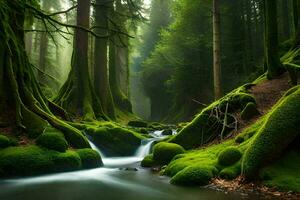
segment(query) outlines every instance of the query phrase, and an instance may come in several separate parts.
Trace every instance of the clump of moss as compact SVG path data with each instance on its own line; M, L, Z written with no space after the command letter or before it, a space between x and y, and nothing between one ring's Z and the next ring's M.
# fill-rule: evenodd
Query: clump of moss
M142 134L148 134L148 133L147 129L143 128L139 129L139 132Z
M99 153L92 149L90 149L86 148L88 149L81 149L77 150L77 152L80 157L82 164L82 168L87 169L99 167L103 165L103 163L100 155L99 154Z
M0 135L0 148L5 148L13 145L13 142L7 137L3 135Z
M239 143L243 143L243 142L248 140L249 139L254 135L255 135L255 134L263 124L264 120L265 117L262 118L258 120L253 124L248 127L240 134L235 138L235 142L241 144Z
M248 103L241 113L241 118L246 121L247 120L249 120L256 116L260 115L259 110L258 112L257 107L255 103L251 102L249 103Z
M152 167L156 165L156 163L153 158L153 154L149 154L151 155L148 155L142 160L141 165L143 167Z
M219 136L224 136L230 132L232 128L226 126L224 130L224 125L223 120L227 124L231 124L234 120L231 114L238 110L242 110L247 104L251 102L255 103L254 97L246 93L247 91L245 87L240 87L227 95L221 99L213 103L206 108L190 123L186 126L174 137L169 141L175 143L176 143L182 146L186 149L190 149L201 146L208 143L214 139ZM227 112L227 115L223 114Z
M290 143L295 140L299 133L300 115L300 100L299 102L300 94L300 88L287 96L282 98L274 107L265 120L261 128L260 128L251 144L246 151L243 157L242 171L245 176L250 179L257 177L257 173L261 167L277 158Z
M300 192L300 155L299 151L295 151L294 150L290 151L280 159L274 163L262 169L260 173L260 176L263 181L263 184L267 185L269 187L275 188L279 190L286 191Z
M77 170L81 168L81 161L77 153L72 151L68 151L64 153L49 150L40 148L37 146L31 145L33 146L19 147L11 147L0 150L0 169L3 173L0 175L7 177L38 175L41 174L59 172L64 171Z
M162 135L166 136L167 135L172 135L173 133L172 129L165 129L164 131L163 129Z
M241 174L241 163L239 162L231 166L225 168L220 171L219 176L224 179L231 180L235 179L237 177Z
M229 147L220 152L220 153L218 157L218 163L221 165L225 166L229 166L235 163L240 160L241 156L242 158L242 153L235 147Z
M52 128L47 128L42 135L41 135L37 138L36 143L40 146L53 150L59 151L60 152L64 152L67 150L68 146L68 144L64 137L63 133L62 133L56 129Z
M129 121L128 124L128 126L137 127L148 127L148 123L143 121Z
M179 154L181 154L185 152L184 148L177 144L170 143L164 142L160 142L153 147L153 159L158 163L164 165L164 164L168 164L173 158L175 156Z
M111 128L105 127L99 127L101 128L90 129L88 132L92 139L95 144L100 147L104 154L108 156L129 156L134 154L136 150L140 145L141 143L141 140L145 138L133 131L126 129L118 127Z
M34 113L25 108L22 109L23 123L26 128L27 132L27 133L30 138L36 138L43 133L44 129L48 126L48 122L45 120L44 120Z
M78 170L82 168L82 163L80 158L78 154L74 151L67 151L63 153L53 154L51 159L54 164L54 166L52 170L51 168L45 173L56 172L62 172Z
M213 167L205 167L197 165L193 165L191 166L186 168L178 173L171 179L171 183L174 184L178 185L191 186L198 185L202 186L203 185L207 185L212 178L214 177L214 173L218 170Z

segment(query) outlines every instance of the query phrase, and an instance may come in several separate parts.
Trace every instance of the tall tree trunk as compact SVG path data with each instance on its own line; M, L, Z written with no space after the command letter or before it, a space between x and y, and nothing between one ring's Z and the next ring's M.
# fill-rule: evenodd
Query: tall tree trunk
M101 105L99 100L96 95L90 80L88 62L88 33L85 31L80 29L76 29L74 39L74 48L72 58L71 70L68 78L66 82L61 89L55 101L64 108L71 113L76 116L76 115L83 116L87 120L91 120L97 118L104 117ZM91 0L78 0L77 13L77 25L82 27L89 28L90 10Z
M265 23L266 27L265 34L265 49L266 47L265 53L266 53L265 57L266 61L265 61L268 70L267 75L269 79L275 78L283 73L283 68L280 62L278 50L278 32L277 11L277 0L265 0L265 18L266 16Z
M283 22L282 23L282 32L284 39L285 40L289 39L291 35L290 20L289 9L289 5L290 1L288 0L284 0L280 2L282 3L281 9Z
M44 83L44 76L43 72L47 71L46 70L46 59L48 47L48 42L47 33L43 32L42 34L41 32L40 43L39 60L39 65L38 65L40 70L39 70L37 75L38 79L39 82Z
M58 106L46 99L41 90L33 73L32 65L30 64L25 50L24 35L25 6L24 1L18 0L13 1L5 0L0 2L0 30L4 30L0 32L0 106L1 110L0 115L0 119L5 118L11 127L17 128L22 132L34 134L33 132L41 134L46 127L50 124L55 127L63 131L68 142L74 147L84 148L90 146L87 140L80 131L69 125L56 117L54 114L59 112L63 118L64 116L64 111Z
M300 45L300 0L293 0L293 8L294 28L295 32L294 41L294 47L296 47Z
M118 45L122 45L120 40L121 36L112 36L109 43L109 81L113 98L114 103L117 108L123 111L128 112L132 112L132 107L131 103L124 93L122 91L118 82L118 78L120 66L116 66L120 64L118 58ZM110 11L110 15L112 19L113 19L119 24L120 24L117 17L116 19L115 11L113 7ZM122 1L118 0L116 4L116 9L117 7L119 12L121 2ZM110 23L111 29L115 29L114 25Z
M94 85L96 93L100 99L101 103L104 113L113 118L115 118L115 114L113 101L112 97L111 90L109 83L108 72L108 38L96 38L94 44ZM96 0L95 17L95 25L100 28L95 29L95 32L100 35L108 35L109 31L108 32L109 26L108 28L109 19L108 17L109 13L109 6L112 6L108 0Z
M213 59L214 57L213 64L214 84L214 91L215 99L219 99L222 95L221 88L221 63L220 44L220 9L219 0L213 0Z

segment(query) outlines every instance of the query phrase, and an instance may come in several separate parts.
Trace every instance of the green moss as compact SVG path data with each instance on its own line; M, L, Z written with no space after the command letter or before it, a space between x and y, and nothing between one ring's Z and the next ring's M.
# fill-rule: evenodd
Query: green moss
M30 138L36 138L43 133L44 129L48 126L48 122L40 117L34 113L25 108L23 108L22 111L23 120L23 124L26 128L27 133Z
M217 170L213 167L206 167L197 165L193 165L191 166L186 168L178 173L171 179L171 183L173 184L180 185L188 186L203 185L207 185L209 182L214 176L214 171L216 171Z
M231 180L232 180L238 177L241 173L241 163L239 162L231 166L225 168L221 170L219 176L224 179Z
M225 166L229 166L235 163L240 160L241 156L242 158L242 153L235 147L229 147L221 151L218 157L218 163L221 165Z
M156 163L153 158L153 154L149 154L151 155L148 155L142 160L141 165L143 167L152 167L156 165Z
M269 187L276 188L280 190L287 191L300 192L300 155L299 151L291 151L288 153L279 160L272 164L266 167L261 170L260 176L263 181L263 184L267 185Z
M65 153L60 153L58 152L40 148L36 146L28 146L24 147L12 147L6 148L0 151L0 171L3 171L2 176L8 177L15 176L26 176L65 171L76 170L80 169L81 163L79 156L75 152L69 151Z
M172 129L165 129L162 133L162 135L172 135L173 132Z
M46 173L53 172L59 172L72 171L82 169L82 163L80 158L78 154L74 151L67 151L64 153L54 154L52 157L52 161L53 161L55 165L53 169L51 169Z
M164 142L160 142L153 147L153 159L158 163L164 165L164 164L168 164L173 158L175 156L179 154L181 154L185 152L184 148L179 145L171 143Z
M141 136L137 133L129 130L117 127L115 128L102 127L100 128L94 129L94 131L89 130L89 134L92 138L93 142L98 146L102 148L101 149L105 155L110 156L128 156L133 155L136 150L140 145L141 143L141 140L145 138Z
M243 142L248 140L248 139L252 138L253 134L254 136L255 134L263 124L264 122L265 117L263 117L261 118L251 125L244 130L235 138L235 142L238 143L243 143Z
M190 149L198 147L208 143L217 137L222 136L219 134L223 133L223 137L224 136L229 133L232 129L226 126L224 131L223 129L223 120L228 124L232 123L234 119L233 119L232 115L226 115L226 119L224 114L227 108L228 114L233 113L238 110L242 110L247 104L251 102L255 103L254 97L246 93L246 87L240 87L227 95L221 99L213 103L206 108L191 122L186 126L174 137L169 141L171 142L179 144L186 149Z
M259 110L258 112L257 107L255 103L251 102L249 103L248 103L241 113L241 118L244 120L249 120L256 116L260 115Z
M148 134L148 133L147 129L143 128L139 129L139 132L143 134Z
M64 137L63 133L62 133L56 129L52 128L46 128L46 129L43 134L38 137L36 141L36 143L40 146L53 150L64 152L67 150L68 146L68 144Z
M3 135L0 135L0 148L5 148L11 146L12 146L12 141L7 137Z
M103 163L100 155L99 154L99 153L92 149L78 149L77 152L81 159L82 164L82 168L86 169L99 167L103 165Z
M282 98L274 107L270 113L267 116L262 126L259 130L248 149L243 157L243 161L242 168L243 174L248 178L255 178L259 169L269 162L273 160L279 156L283 151L297 136L299 134L300 114L299 109L300 111L300 88L287 96Z

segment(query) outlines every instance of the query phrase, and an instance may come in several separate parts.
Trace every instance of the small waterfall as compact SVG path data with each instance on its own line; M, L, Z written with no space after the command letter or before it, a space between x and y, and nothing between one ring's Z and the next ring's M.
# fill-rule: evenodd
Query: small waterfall
M143 158L149 154L150 154L151 149L153 142L158 141L156 140L160 140L158 138L154 138L152 139L142 140L142 144L141 145L137 150L135 154L135 156L139 158Z

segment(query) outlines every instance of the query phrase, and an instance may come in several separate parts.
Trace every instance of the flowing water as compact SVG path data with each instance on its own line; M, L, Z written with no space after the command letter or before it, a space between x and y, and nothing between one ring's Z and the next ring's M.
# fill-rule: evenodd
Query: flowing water
M149 153L153 142L162 139L161 132L157 131L151 134L156 137L143 141L141 145L136 152L134 156L130 157L116 157L110 158L103 155L99 149L90 141L91 146L102 155L104 167L95 169L49 175L18 179L10 179L0 181L0 200L184 200L209 200L254 199L260 199L259 195L253 195L237 193L233 193L227 194L223 192L207 188L195 188L179 187L169 184L169 178L156 175L146 169L139 167L139 164L143 157Z

